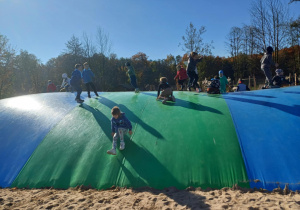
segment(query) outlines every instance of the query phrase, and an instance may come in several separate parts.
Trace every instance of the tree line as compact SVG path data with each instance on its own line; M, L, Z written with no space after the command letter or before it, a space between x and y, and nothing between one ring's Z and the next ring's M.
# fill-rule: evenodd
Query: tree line
M150 85L158 85L160 77L164 76L168 78L171 85L175 85L176 65L180 64L186 67L186 62L191 51L196 51L200 54L204 55L204 59L198 65L199 81L217 75L219 70L223 70L225 75L235 81L239 78L245 78L249 76L264 79L264 75L260 68L260 59L266 47L271 45L274 49L273 60L279 63L285 74L292 73L300 74L300 16L296 19L290 18L286 6L279 0L253 0L250 9L251 17L251 25L233 26L226 37L226 45L230 56L226 58L212 55L213 42L205 43L202 36L207 30L203 25L198 30L191 22L187 28L179 46L181 46L184 54L175 56L170 54L165 58L151 61L145 53L139 52L129 58L118 58L116 54L111 52L111 42L108 35L99 27L96 34L96 42L84 33L81 37L72 36L66 43L63 52L55 58L51 58L46 64L41 63L37 56L23 50L17 53L11 46L8 38L0 34L0 99L20 95L46 92L47 81L51 80L55 85L60 85L62 81L62 74L66 73L70 77L76 63L88 62L96 77L95 83L98 91L125 91L131 88L125 68L125 62L130 62L135 69L138 83L141 90L145 90Z

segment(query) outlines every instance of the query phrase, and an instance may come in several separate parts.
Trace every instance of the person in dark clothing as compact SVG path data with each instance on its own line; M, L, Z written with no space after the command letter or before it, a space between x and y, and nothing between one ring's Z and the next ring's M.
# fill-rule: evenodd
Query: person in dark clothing
M139 93L139 89L137 83L137 81L134 69L132 65L128 62L126 62L125 65L127 69L127 73L130 79L131 86L132 85L135 89L135 93Z
M285 84L291 84L291 82L290 82L287 80L286 80L282 69L276 69L276 77L275 75L272 79L272 83L274 86L279 88L280 87Z
M192 86L198 93L199 91L199 86L197 82L198 82L198 75L197 66L196 68L197 63L201 61L203 58L203 56L199 56L196 52L191 52L191 54L189 56L187 68L187 74L189 78L188 89L190 92Z
M277 62L276 65L272 60L272 55L273 49L270 45L269 48L268 46L264 55L261 59L260 61L261 63L261 69L264 73L266 77L266 83L265 88L269 86L272 86L272 81L271 66L274 65L277 67L278 66Z
M74 88L77 93L77 95L75 99L78 103L82 103L85 101L81 99L80 96L82 92L81 85L82 80L82 76L81 72L82 70L82 66L81 64L77 64L75 65L75 69L72 73L72 74L71 78L70 83L72 87L73 88Z
M210 85L209 85L207 89L207 93L212 94L220 94L220 81L218 76L215 76L215 77L210 80L212 80Z
M165 104L167 100L170 100L174 102L176 101L175 97L173 95L173 91L170 85L168 84L167 79L166 77L161 77L160 79L160 83L158 87L157 98L157 100L162 99L163 99L162 103Z

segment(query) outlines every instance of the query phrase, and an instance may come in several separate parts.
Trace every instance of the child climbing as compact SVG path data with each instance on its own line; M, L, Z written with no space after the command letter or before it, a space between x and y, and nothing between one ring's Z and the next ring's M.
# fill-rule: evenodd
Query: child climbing
M92 88L94 92L97 97L99 96L97 92L96 88L93 82L92 81L92 80L95 76L89 67L89 65L86 61L83 65L84 65L84 69L82 73L82 75L83 81L86 87L88 93L88 97L91 98L90 91L90 87Z
M127 70L128 77L129 75L131 85L135 88L135 92L138 93L139 91L139 87L138 89L136 77L134 69L129 62L126 62L125 65L128 71Z
M173 91L170 85L168 84L167 79L166 77L161 77L160 79L160 83L158 87L157 98L156 100L163 99L162 103L165 104L167 100L169 100L175 102L176 100L174 96L173 95Z
M131 135L132 135L132 127L131 123L127 118L124 112L123 114L119 108L119 107L116 106L112 108L111 112L112 116L111 121L111 128L112 132L111 135L113 136L113 140L112 149L107 151L107 154L116 155L117 141L119 137L120 139L120 150L124 150L125 149L125 145L124 136L127 132Z
M174 78L174 80L178 79L178 84L179 84L181 89L179 90L183 91L184 89L184 85L186 82L188 78L188 76L186 70L187 69L184 69L181 65L177 65L177 74Z

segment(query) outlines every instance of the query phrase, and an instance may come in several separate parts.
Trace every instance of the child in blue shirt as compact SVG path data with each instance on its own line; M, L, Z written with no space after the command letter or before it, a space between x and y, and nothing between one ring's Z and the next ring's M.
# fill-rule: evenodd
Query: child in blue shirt
M113 136L113 140L112 149L107 151L107 154L116 155L116 151L117 143L118 138L120 138L120 150L124 150L125 148L124 136L128 131L129 129L129 134L132 135L132 127L131 123L127 118L124 112L123 114L119 108L119 107L116 106L112 108L111 113L113 117L111 119L111 128L112 132L111 135Z
M93 73L89 67L88 63L86 62L82 65L84 65L84 69L82 73L82 77L83 81L86 86L88 94L88 97L91 98L90 93L90 87L92 88L96 96L98 97L98 94L95 86L93 82L92 81L93 78L95 77Z
M72 74L71 78L70 83L72 87L77 93L77 95L75 99L78 103L82 103L85 101L81 99L80 96L82 92L81 85L82 77L81 73L82 69L82 65L81 64L77 64L75 65L75 69L72 73Z

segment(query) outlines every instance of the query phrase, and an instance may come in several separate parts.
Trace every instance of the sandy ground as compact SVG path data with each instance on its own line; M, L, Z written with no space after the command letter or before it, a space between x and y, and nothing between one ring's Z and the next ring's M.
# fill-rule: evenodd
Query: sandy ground
M293 192L277 189L272 192L268 192L264 190L241 189L236 187L232 188L224 188L220 190L214 190L210 189L202 190L199 188L194 189L190 187L185 190L178 190L172 187L162 190L157 190L149 188L134 189L118 188L113 188L106 190L102 190L88 189L84 187L78 187L65 190L49 189L22 189L8 188L0 189L0 209L300 209L300 191Z

